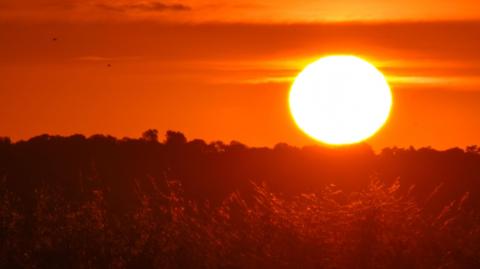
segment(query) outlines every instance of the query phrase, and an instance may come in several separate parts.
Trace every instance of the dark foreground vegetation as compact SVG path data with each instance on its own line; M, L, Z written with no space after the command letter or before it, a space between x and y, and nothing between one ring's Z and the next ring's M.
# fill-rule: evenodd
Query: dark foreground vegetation
M431 149L386 149L377 155L366 145L335 149L316 147L296 148L281 143L273 148L249 148L237 142L226 145L220 142L208 144L201 140L188 141L181 133L168 132L165 141L159 143L155 130L146 132L141 139L117 139L105 136L35 137L28 141L13 143L6 139L0 140L0 268L306 268L480 268L480 153L476 147L438 151Z

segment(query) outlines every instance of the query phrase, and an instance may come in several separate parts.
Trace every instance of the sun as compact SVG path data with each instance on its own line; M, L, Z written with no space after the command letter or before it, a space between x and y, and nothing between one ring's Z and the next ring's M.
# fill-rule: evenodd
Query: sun
M341 55L342 56L327 56L316 61L307 66L296 78L291 88L289 96L289 104L291 113L298 127L311 137L321 142L332 145L341 145L358 143L372 136L384 125L389 116L392 104L392 96L390 88L383 74L370 63L358 57Z

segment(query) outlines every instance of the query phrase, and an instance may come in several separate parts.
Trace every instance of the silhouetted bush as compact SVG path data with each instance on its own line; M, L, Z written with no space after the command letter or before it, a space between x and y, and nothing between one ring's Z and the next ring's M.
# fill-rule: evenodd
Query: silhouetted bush
M36 190L32 210L20 207L21 201L6 190L2 192L0 205L1 247L0 264L2 268L299 268L475 268L480 265L480 228L477 212L464 210L467 195L453 201L436 214L430 214L409 195L400 194L398 181L388 187L374 180L363 191L346 193L334 186L327 186L318 193L302 194L289 197L270 191L266 185L252 183L253 195L248 199L238 192L232 193L219 204L202 203L185 198L180 182L168 181L166 192L155 189L153 194L140 189L134 190L139 203L132 211L117 213L110 210L105 198L106 189L89 189L84 193L89 199L73 205L64 194L45 188Z

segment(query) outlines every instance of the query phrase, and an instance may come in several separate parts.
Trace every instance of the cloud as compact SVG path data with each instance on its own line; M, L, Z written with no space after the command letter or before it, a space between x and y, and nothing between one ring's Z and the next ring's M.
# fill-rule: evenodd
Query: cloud
M133 11L152 12L175 11L190 11L192 7L177 3L173 4L169 4L161 2L155 1L151 2L147 2L127 4L116 5L112 4L106 4L102 3L96 5L98 8L109 11L122 12Z

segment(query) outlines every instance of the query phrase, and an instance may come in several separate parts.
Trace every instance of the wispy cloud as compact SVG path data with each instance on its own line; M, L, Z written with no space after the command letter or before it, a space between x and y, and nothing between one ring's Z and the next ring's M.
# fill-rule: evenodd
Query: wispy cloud
M128 4L112 4L100 3L96 5L98 8L109 11L122 12L133 11L152 12L175 11L188 11L192 9L191 7L179 3L169 4L162 2L154 1L149 2L145 2Z
M64 21L73 22L96 21L126 21L149 18L154 20L163 21L169 20L174 21L184 17L181 14L192 14L193 11L198 12L197 8L193 9L191 4L187 4L183 2L188 0L123 0L18 0L5 2L0 0L0 21Z

